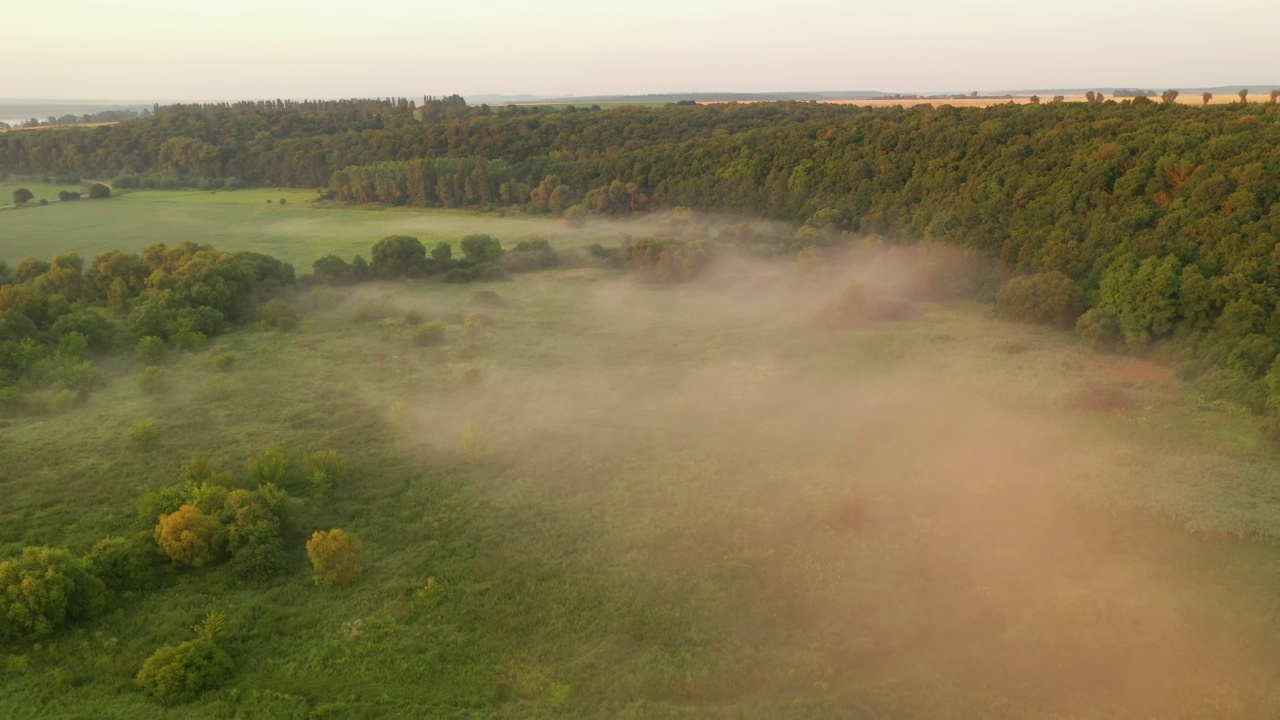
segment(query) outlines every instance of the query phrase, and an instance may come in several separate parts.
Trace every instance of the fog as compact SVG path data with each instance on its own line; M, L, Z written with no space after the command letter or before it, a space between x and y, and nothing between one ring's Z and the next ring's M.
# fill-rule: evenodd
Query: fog
M688 676L670 685L684 702L786 694L858 698L866 712L936 717L1249 717L1277 707L1272 644L1251 639L1242 618L1271 602L1218 560L1230 547L1207 547L1179 523L1212 522L1202 493L1169 457L1108 415L1072 409L1071 396L1094 383L1114 381L1104 364L1062 335L1005 323L953 288L978 293L993 271L970 256L940 248L906 249L867 241L809 271L789 261L727 252L693 283L650 284L609 273L566 268L491 286L507 301L503 309L476 309L466 302L480 288L392 290L395 305L428 313L484 312L493 324L470 340L451 329L471 358L458 360L454 347L422 351L445 374L479 369L479 389L446 384L398 398L408 410L396 423L414 453L464 463L459 437L474 422L485 448L473 476L498 507L539 508L575 538L559 563L639 585L638 595L671 610L682 632L656 640ZM867 313L849 330L823 326L823 310L852 297L862 303L906 303L910 318L882 321ZM1161 412L1159 387L1123 385L1148 412ZM654 229L615 225L582 229L583 237ZM1219 458L1220 468L1237 476L1248 464ZM370 405L386 407L390 397L369 394ZM367 299L389 288L366 288L355 293ZM616 641L605 627L592 642Z

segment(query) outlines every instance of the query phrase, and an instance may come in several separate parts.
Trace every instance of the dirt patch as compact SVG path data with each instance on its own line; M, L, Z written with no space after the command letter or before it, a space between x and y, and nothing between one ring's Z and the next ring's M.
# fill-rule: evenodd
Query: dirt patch
M1175 378L1174 372L1166 367L1150 362L1132 358L1123 358L1103 363L1105 370L1116 380L1139 384L1144 383L1163 384L1172 382Z

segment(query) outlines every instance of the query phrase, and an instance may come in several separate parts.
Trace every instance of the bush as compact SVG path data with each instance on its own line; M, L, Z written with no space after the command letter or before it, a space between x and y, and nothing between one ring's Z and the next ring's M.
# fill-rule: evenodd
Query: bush
M688 242L669 238L640 238L626 241L622 249L623 265L642 281L655 282L670 282L687 281L697 276L709 266L714 258L714 249L710 243L703 241Z
M1076 323L1076 332L1085 344L1096 351L1112 351L1122 339L1121 329L1118 321L1114 316L1094 307L1080 316Z
M141 338L137 344L136 353L138 360L149 365L153 365L162 362L167 352L167 348L163 339L154 335L149 335Z
M166 370L158 366L150 366L145 368L138 378L138 386L140 391L148 395L155 395L167 393L169 389L169 384Z
M168 576L168 564L157 544L150 536L144 534L128 538L116 536L109 536L99 541L85 558L89 568L109 589L120 592L149 590L161 586Z
M154 531L155 538L162 552L176 564L198 567L215 563L221 556L225 539L222 525L218 518L207 514L192 504L184 504L173 513L161 515Z
M425 268L426 258L426 250L418 239L410 236L392 235L381 240L372 247L372 272L380 276L387 277L406 277L419 274Z
M218 643L225 624L225 616L218 613L211 613L202 624L194 628L197 638L172 646L163 646L147 659L136 677L137 685L155 698L168 702L181 702L193 700L204 692L221 686L233 675L235 668L234 661Z
M491 290L484 290L475 294L469 304L474 307L502 308L507 306L507 302L497 293Z
M162 437L161 431L153 420L146 420L137 423L129 430L128 437L131 443L136 449L145 450L152 450L159 447Z
M238 358L236 354L231 352L225 352L218 355L214 358L214 365L220 370L226 371L231 369L236 365Z
M20 558L0 563L0 639L21 641L47 636L67 623L92 618L102 611L107 601L106 585L91 573L86 563L65 550L42 547L27 547L22 552Z
M102 199L110 197L111 193L111 189L107 185L100 183L93 183L89 189L89 199Z
M326 586L346 585L354 581L360 575L363 546L359 538L339 528L328 531L316 531L305 546L313 567L313 579L317 585Z
M20 206L25 204L34 198L34 194L27 188L19 188L12 192L12 199L14 205Z
M247 581L263 581L279 576L287 566L283 545L283 511L287 496L276 487L268 485L258 491L236 490L227 494L224 505L224 516L226 520L227 546L231 554L230 568L237 578Z
M438 344L443 341L445 334L445 328L443 324L439 322L432 321L421 324L415 330L413 336L413 340L416 345L422 346L426 346Z
M247 470L250 478L259 485L272 484L279 486L284 486L290 478L292 469L292 459L285 448L278 444L274 444L259 456L248 461Z
M328 494L334 483L341 479L345 471L345 458L340 454L334 451L318 451L307 456L306 460L308 471L308 476L312 490L317 496L324 496Z
M473 234L463 238L460 243L460 247L467 261L477 265L492 262L501 258L503 251L500 241L488 235L482 234Z
M288 332L296 330L300 323L300 317L296 309L276 299L272 299L263 305L259 314L259 326L264 329L270 328Z
M1001 286L997 299L997 307L1009 317L1024 322L1047 324L1069 327L1075 322L1081 311L1083 302L1083 291L1071 278L1057 270L1033 275L1014 277Z

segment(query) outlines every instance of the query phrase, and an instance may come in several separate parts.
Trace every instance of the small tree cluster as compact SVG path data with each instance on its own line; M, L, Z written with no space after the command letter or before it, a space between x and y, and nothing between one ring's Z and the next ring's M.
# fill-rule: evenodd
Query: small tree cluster
M204 692L222 686L234 673L236 664L220 643L225 628L226 618L222 613L211 613L203 622L193 628L196 638L178 644L163 646L146 660L135 679L138 686L152 696L166 702L175 703L193 700Z
M357 579L362 571L363 544L356 536L339 528L328 531L315 531L305 546L313 567L313 579L318 586L336 586L349 584Z
M1032 275L1015 277L1006 282L1000 289L997 299L998 308L1009 317L1021 321L1070 327L1075 321L1083 306L1083 291L1071 278L1058 271L1051 271Z
M627 238L622 247L623 266L639 279L648 282L675 282L691 280L705 270L714 259L714 247L707 241L686 241L669 238L645 238L633 239Z
M87 563L65 550L43 547L27 547L18 559L0 562L0 640L19 641L40 638L51 634L65 624L94 617L104 609L107 599L107 589L103 582L93 575Z

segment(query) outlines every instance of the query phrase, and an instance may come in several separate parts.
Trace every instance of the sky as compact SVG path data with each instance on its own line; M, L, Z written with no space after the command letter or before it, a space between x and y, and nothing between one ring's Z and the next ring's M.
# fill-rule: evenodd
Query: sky
M56 7L36 2L7 3L0 22L0 98L155 100L510 94L554 96L681 92L864 91L915 92L1111 87L1165 88L1280 83L1280 45L1273 37L1280 20L1277 0L699 0L612 2L604 0L266 0L59 0Z

